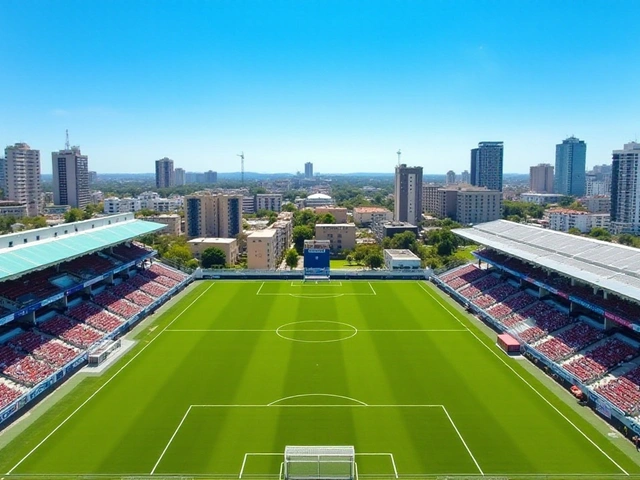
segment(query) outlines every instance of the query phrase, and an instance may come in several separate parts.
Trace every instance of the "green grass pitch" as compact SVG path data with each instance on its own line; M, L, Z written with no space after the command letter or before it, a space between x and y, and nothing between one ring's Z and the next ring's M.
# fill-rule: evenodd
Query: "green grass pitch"
M565 476L637 475L640 466L591 424L553 394L515 360L506 357L464 314L446 302L434 287L424 282L211 282L203 280L137 335L138 345L100 376L89 376L0 451L0 473L28 477L100 475L104 478L147 475L228 478L278 477L285 445L354 445L359 476L435 478L446 474L500 476L527 474Z

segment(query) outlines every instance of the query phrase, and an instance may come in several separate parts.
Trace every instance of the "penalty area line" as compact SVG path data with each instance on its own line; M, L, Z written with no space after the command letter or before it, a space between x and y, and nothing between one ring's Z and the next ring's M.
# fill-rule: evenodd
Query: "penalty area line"
M504 365L510 370L546 403L554 410L597 449L601 453L615 465L624 475L629 476L629 473L621 466L608 454L585 433L571 420L554 405L528 381L510 365L495 351L488 345L473 331L449 309L449 307L438 298L420 282L417 284L451 316L464 327L488 350Z
M150 475L153 475L155 471L162 459L175 437L186 419L192 408L190 405L181 420L167 444L158 459L150 473Z
M447 417L454 429L471 458L482 476L485 476L485 474L481 468L475 457L468 446L450 415L445 406L442 404L442 408Z
M105 387L121 372L137 358L142 353L165 331L208 291L216 283L213 282L201 293L170 322L153 338L145 345L128 361L118 370L91 395L70 414L43 439L9 470L6 474L9 475L31 455L68 421L70 419Z

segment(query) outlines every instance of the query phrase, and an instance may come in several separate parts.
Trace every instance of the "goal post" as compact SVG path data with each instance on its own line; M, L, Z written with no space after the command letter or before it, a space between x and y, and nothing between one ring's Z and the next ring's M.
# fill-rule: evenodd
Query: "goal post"
M355 451L354 446L286 446L284 456L284 480L356 480Z

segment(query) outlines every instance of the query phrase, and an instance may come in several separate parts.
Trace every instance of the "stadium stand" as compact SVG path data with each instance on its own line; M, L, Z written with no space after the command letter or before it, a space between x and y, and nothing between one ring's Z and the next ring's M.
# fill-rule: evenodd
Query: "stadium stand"
M433 278L434 282L480 318L501 332L507 332L522 342L524 354L567 387L578 385L583 392L590 391L584 400L623 433L640 431L640 320L640 250L623 246L500 220L454 231L457 235L485 247L474 253L481 262L477 264L462 266ZM518 292L492 303L504 286L520 285ZM486 272L480 279L470 281L463 276L477 271Z
M18 389L11 386L4 380L0 379L0 410L7 406L20 397L24 393Z
M62 315L57 315L49 319L38 325L39 329L46 333L59 337L74 346L84 349L86 349L98 342L102 338L103 334L88 326L66 317Z
M56 340L34 331L30 330L11 338L8 342L8 344L27 353L32 354L35 358L46 361L55 367L62 367L78 357L81 351L59 340Z
M2 337L0 348L0 425L12 420L13 414L85 365L89 354L109 340L115 339L128 331L134 324L192 280L192 276L150 260L155 252L131 240L137 236L161 230L163 225L137 220L130 214L119 214L74 223L0 236L0 322Z

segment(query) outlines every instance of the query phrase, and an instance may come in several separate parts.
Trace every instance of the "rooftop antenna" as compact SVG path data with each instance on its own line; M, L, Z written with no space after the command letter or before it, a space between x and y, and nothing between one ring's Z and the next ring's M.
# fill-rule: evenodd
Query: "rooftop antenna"
M244 186L244 153L242 150L241 154L237 154L241 159L241 182Z
M397 152L398 158L398 166L402 165L401 164L401 151L400 148Z
M65 146L66 150L70 150L69 133L67 128L66 131L66 139Z

